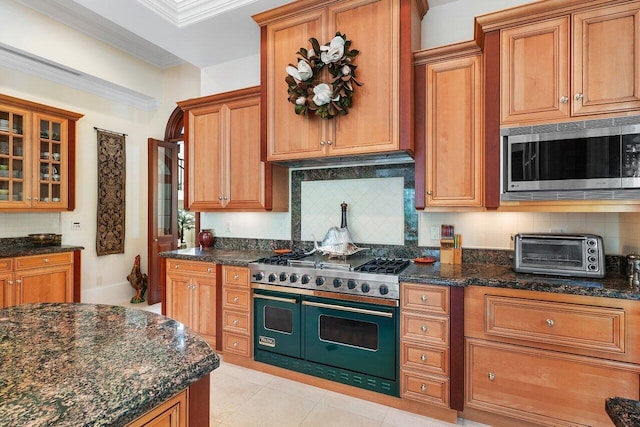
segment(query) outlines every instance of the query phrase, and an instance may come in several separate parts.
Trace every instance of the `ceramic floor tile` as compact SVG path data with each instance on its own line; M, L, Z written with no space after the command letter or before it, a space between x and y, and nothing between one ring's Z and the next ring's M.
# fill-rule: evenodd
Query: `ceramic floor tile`
M343 408L338 408L321 401L305 418L300 425L300 427L381 427L381 421L366 417L351 411L351 405L345 404Z
M446 422L422 416L393 408L390 407L384 420L383 427L403 427L407 426L416 427L449 427L457 425Z
M385 406L375 403L349 396L334 392L328 392L326 396L322 399L322 404L338 409L347 408L349 412L381 422L384 419L389 408Z
M327 395L328 391L323 389L295 381L277 377L273 381L266 385L267 388L277 390L303 398L317 403Z

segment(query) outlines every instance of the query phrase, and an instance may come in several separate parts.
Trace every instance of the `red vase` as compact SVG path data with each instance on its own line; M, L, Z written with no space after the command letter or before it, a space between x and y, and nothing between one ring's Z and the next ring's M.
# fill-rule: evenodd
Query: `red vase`
M198 241L200 245L201 249L208 248L212 246L214 242L214 236L210 229L202 229L198 235Z

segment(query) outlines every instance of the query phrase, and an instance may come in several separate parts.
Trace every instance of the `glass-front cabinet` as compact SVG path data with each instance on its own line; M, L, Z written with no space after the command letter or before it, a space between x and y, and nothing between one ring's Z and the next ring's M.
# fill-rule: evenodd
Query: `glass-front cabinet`
M6 96L0 94L0 211L17 210L72 210L75 206L74 196L75 176L73 168L75 164L75 123L82 115Z

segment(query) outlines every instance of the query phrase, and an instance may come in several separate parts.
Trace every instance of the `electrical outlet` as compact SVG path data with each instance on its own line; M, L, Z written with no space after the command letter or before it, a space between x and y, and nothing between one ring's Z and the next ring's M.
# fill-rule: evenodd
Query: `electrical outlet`
M431 240L439 240L440 238L440 227L438 226L431 226L430 230Z
M81 225L79 221L72 221L71 225L71 229L74 230L79 230L81 229Z
M231 222L230 221L226 221L225 224L225 231L227 232L231 232L232 228L231 226Z

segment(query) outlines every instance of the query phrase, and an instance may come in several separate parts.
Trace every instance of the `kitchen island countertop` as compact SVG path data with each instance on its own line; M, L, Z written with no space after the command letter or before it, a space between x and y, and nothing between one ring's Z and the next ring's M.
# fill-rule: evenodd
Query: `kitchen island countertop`
M146 311L116 306L66 303L27 304L0 309L0 363L3 368L0 372L0 425L28 426L120 426L125 425L172 397L207 375L220 365L218 356L204 340L178 322L163 316Z

